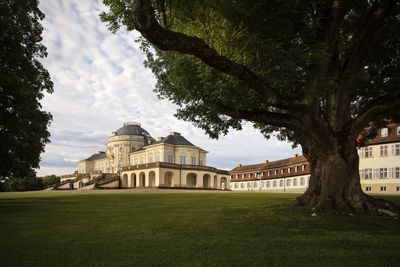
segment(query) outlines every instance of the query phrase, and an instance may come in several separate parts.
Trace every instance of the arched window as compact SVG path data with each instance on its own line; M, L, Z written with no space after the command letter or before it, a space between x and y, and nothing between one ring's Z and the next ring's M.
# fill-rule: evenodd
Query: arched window
M291 179L288 179L286 182L286 186L289 187L291 186Z
M280 180L280 185L278 186L283 187L284 185L284 181L282 180Z
M266 186L268 188L270 188L270 181L267 181Z
M300 182L300 186L304 186L305 184L305 178L303 177L301 177Z
M293 186L297 186L297 178L294 178L293 182Z
M277 187L277 181L273 181L273 186L274 188Z

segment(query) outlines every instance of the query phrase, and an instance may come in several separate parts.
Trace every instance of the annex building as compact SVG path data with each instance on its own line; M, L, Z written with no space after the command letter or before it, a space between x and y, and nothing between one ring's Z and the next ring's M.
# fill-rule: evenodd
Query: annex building
M81 189L104 188L191 188L214 189L229 189L229 173L206 165L207 161L207 151L193 144L177 132L173 132L166 136L155 139L138 123L132 122L126 122L106 140L106 149L78 162L77 170L74 174L62 176L60 184L56 185L55 189Z
M381 194L400 194L400 124L390 124L385 128L379 129L377 137L369 142L368 146L364 147L358 149L360 160L359 168L361 185L363 190L368 193ZM304 156L294 155L293 157L275 161L266 161L262 163L250 165L239 165L230 171L230 189L233 190L283 192L303 192L307 189L310 176L310 167L308 162Z

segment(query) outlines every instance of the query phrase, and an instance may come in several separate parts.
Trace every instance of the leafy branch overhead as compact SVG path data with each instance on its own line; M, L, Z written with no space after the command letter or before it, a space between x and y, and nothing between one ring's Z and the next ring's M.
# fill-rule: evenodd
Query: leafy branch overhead
M302 110L328 122L335 131L354 122L354 136L370 121L390 116L394 106L400 103L398 78L399 38L398 1L377 1L354 4L349 1L317 1L304 3L304 1L288 1L284 3L273 1L258 1L247 3L232 1L198 1L184 4L180 1L104 1L110 8L110 12L101 14L103 21L108 21L111 28L116 31L122 24L139 31L156 49L156 57L150 55L148 66L154 70L159 82L157 88L160 95L169 97L177 103L190 109L205 105L219 114L225 114L235 120L235 114L246 114L244 119L264 124L269 124L292 129L302 128ZM200 121L236 124L223 117L219 119L196 115ZM195 119L188 110L181 115L188 119ZM197 96L196 100L184 98L186 94ZM382 97L388 100L374 101ZM189 70L193 75L185 75ZM282 119L287 119L283 126ZM371 50L378 51L372 55ZM173 82L169 76L176 78Z

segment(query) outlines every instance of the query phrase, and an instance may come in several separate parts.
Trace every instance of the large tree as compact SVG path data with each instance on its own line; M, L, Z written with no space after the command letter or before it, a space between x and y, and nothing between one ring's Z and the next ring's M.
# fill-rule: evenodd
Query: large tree
M51 119L51 115L41 110L40 100L45 92L52 92L53 84L50 79L49 74L38 60L47 55L45 46L41 43L42 39L41 34L43 29L40 22L45 16L39 9L37 0L1 0L0 5L0 106L0 180L12 177L30 177L34 168L39 167L40 153L44 150L44 146L49 140L49 133L47 129Z
M101 14L102 21L108 22L110 30L115 31L125 24L128 30L137 30L141 35L139 41L147 56L146 65L151 68L157 79L156 91L160 96L171 100L180 106L176 116L189 121L202 128L212 137L227 133L230 127L240 129L242 120L251 121L267 137L276 130L280 137L301 145L304 155L311 165L311 178L307 191L294 202L298 206L307 206L316 211L367 212L388 209L397 210L391 204L372 198L362 192L358 170L357 137L367 125L392 118L399 109L400 103L399 75L400 71L400 1L390 0L367 1L363 0L330 1L264 0L245 1L227 0L209 0L188 1L172 0L102 0L109 10Z

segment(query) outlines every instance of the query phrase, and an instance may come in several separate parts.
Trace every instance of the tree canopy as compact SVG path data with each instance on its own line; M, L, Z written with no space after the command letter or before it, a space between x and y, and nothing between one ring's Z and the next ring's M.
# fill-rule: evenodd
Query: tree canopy
M41 34L43 29L40 22L44 18L44 14L39 10L37 0L20 1L16 0L0 1L0 67L0 108L1 112L0 121L0 180L11 177L23 177L31 174L33 169L39 167L40 153L44 151L45 144L49 142L49 133L47 129L51 119L51 115L43 110L39 101L43 98L44 92L52 93L53 87L49 74L40 63L39 59L47 56L46 47L41 43L42 39Z
M225 0L219 1L203 0L184 2L177 0L130 1L118 0L103 0L109 10L101 14L101 19L108 23L110 30L116 32L123 24L129 30L138 30L141 35L139 41L148 58L145 63L157 77L156 91L159 96L170 100L179 105L178 117L192 122L203 129L212 137L227 133L230 127L240 129L243 120L252 122L267 137L276 130L280 139L288 139L302 146L304 154L310 162L312 171L310 185L306 193L297 203L307 205L314 209L375 210L378 204L362 193L358 174L357 137L366 126L375 122L381 124L399 116L400 96L400 2L393 0L359 1L325 1L265 0L247 1Z

